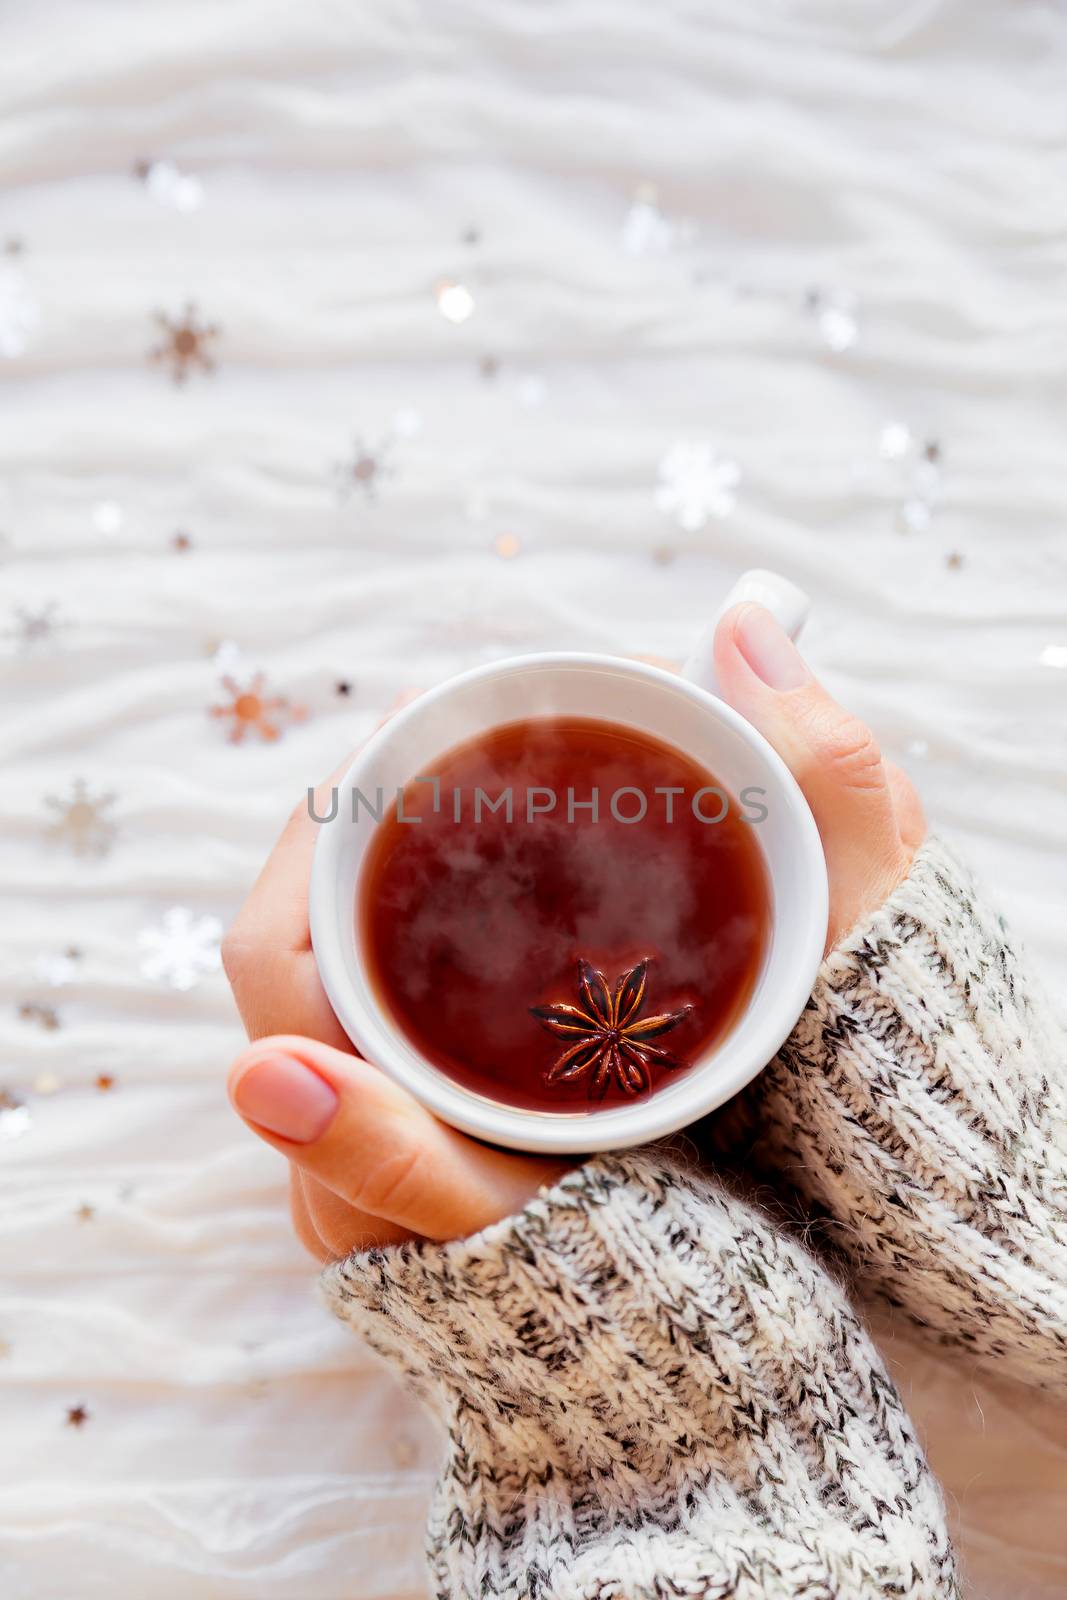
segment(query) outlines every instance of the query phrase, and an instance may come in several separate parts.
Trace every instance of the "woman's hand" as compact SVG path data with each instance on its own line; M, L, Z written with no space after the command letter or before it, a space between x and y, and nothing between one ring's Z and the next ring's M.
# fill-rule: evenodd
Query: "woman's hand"
M316 828L302 803L294 813L224 944L224 964L252 1045L234 1062L229 1079L230 1099L253 1131L290 1160L292 1214L299 1237L319 1260L414 1237L445 1239L469 1234L525 1205L538 1187L564 1170L560 1163L488 1148L441 1123L372 1065L355 1056L322 991L310 944L306 896ZM830 885L829 949L859 919L877 908L905 874L926 829L920 803L907 777L883 761L870 730L834 703L811 674L797 649L762 607L745 603L727 614L717 631L714 661L724 696L766 737L792 770L814 814L826 853ZM321 815L337 773L327 781L315 807Z

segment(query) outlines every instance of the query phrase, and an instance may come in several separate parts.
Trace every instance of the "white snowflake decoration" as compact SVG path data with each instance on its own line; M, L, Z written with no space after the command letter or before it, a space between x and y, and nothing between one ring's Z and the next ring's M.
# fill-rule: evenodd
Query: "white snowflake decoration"
M141 929L138 942L142 953L139 972L150 981L164 982L181 991L190 990L203 976L219 971L221 964L220 944L223 930L220 919L212 915L198 916L189 908L177 906L167 910L158 926Z
M655 497L657 507L687 532L695 532L704 526L710 517L726 517L736 504L736 491L741 479L740 469L736 462L721 456L708 440L682 439L670 448L660 462Z

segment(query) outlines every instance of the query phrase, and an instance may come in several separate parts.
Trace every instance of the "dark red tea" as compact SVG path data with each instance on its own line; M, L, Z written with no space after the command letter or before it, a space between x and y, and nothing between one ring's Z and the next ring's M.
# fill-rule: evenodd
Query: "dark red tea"
M747 1003L761 966L770 922L770 890L753 823L761 814L758 798L729 796L712 776L675 748L619 725L584 719L538 718L504 726L439 758L429 781L412 782L375 831L361 875L357 915L379 1001L419 1053L466 1088L518 1107L568 1112L630 1102L668 1082L728 1031Z

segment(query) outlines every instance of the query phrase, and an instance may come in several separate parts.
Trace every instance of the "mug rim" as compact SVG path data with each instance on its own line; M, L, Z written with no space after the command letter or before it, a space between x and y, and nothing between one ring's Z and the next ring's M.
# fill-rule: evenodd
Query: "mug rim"
M804 1009L823 958L828 912L828 888L824 855L815 821L797 782L771 744L727 702L685 677L648 663L600 652L551 651L522 654L467 669L426 690L377 728L355 753L337 787L346 792L359 783L359 772L401 735L408 724L468 685L533 669L606 669L637 677L688 698L742 738L773 777L789 812L796 847L802 852L809 882L804 927L796 914L791 982L763 1005L745 1054L727 1071L716 1065L717 1045L707 1063L695 1066L666 1093L596 1112L543 1112L496 1102L456 1084L409 1044L410 1060L391 1052L390 1023L380 1008L365 1028L366 1009L349 981L346 961L337 937L338 859L345 827L321 826L314 850L309 885L309 918L312 947L327 999L356 1049L448 1124L472 1136L509 1148L547 1154L593 1153L645 1143L679 1130L722 1105L762 1071L783 1043ZM485 729L504 725L500 719L485 718Z

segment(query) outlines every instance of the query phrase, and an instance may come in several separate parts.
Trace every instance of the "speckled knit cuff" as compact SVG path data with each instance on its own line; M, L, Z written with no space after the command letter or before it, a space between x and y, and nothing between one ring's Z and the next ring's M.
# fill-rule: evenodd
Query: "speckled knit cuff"
M664 1149L593 1159L511 1218L468 1240L368 1252L327 1269L322 1282L331 1306L410 1379L444 1424L448 1451L429 1530L430 1573L439 1596L574 1597L731 1596L743 1600L798 1596L864 1600L883 1595L942 1600L956 1591L940 1500L901 1404L865 1332L836 1287L804 1250L708 1178L687 1170Z
M968 873L943 843L933 838L921 848L909 877L875 915L856 929L826 960L809 1006L783 1050L759 1082L755 1112L762 1129L759 1162L792 1182L813 1206L836 1220L838 1240L871 1285L937 1334L1022 1379L1067 1383L1067 1052L1062 1034L998 917L990 911Z

